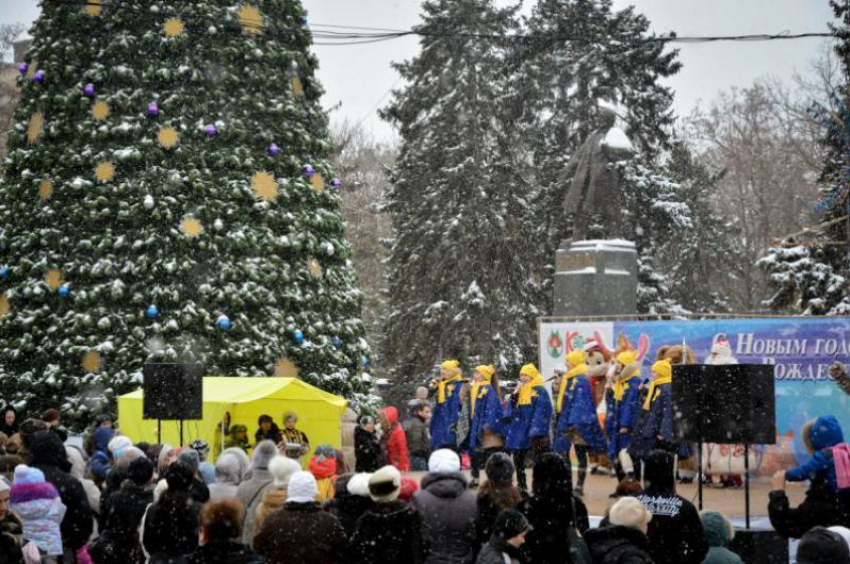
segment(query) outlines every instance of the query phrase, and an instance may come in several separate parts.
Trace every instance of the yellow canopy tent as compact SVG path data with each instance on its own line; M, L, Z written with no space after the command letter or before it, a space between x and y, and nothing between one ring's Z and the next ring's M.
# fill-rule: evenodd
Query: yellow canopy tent
M282 429L282 413L293 410L298 416L297 428L303 431L309 439L312 448L322 444L330 444L339 449L341 442L341 418L347 406L347 401L295 378L267 377L203 377L203 420L184 421L184 444L199 438L209 442L215 458L221 450L222 440L219 423L229 414L231 425L242 424L247 426L249 439L253 445L259 415L270 414ZM118 423L123 433L136 441L157 442L157 421L142 419L144 394L141 388L118 398ZM180 440L179 421L162 421L162 442L178 446Z

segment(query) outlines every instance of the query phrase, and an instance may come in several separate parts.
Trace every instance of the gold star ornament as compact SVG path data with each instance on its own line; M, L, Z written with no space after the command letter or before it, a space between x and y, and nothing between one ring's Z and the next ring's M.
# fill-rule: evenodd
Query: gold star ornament
M101 101L96 101L92 107L92 116L94 120L101 121L106 119L110 113L109 105L105 102Z
M63 275L61 271L57 269L51 269L46 273L45 278L45 282L51 289L56 290L64 283Z
M39 197L43 200L47 200L52 196L53 192L53 186L51 181L47 179L43 179L39 184Z
M272 175L266 171L258 171L253 176L251 182L252 189L257 197L264 201L273 201L278 195L279 191L278 184Z
M87 373L96 373L100 372L102 365L102 359L100 355L97 351L91 350L86 352L82 359L82 366Z
M164 22L163 29L165 36L171 38L181 36L184 32L184 25L182 21L178 18L170 18Z
M179 141L179 133L172 127L164 127L158 132L157 139L158 143L164 148L169 149L177 145Z
M199 220L190 216L185 216L181 222L180 229L184 234L192 238L195 238L199 236L203 233L203 226Z
M315 192L320 193L324 191L325 187L325 183L321 173L316 172L312 176L310 180L312 188Z
M44 120L43 114L36 112L30 118L27 129L27 139L29 144L35 144L41 136L43 132Z
M0 318L1 318L10 312L10 306L8 298L5 293L0 294Z
M237 16L244 33L253 34L261 34L263 30L264 24L263 16L257 8L251 5L246 4L241 6L237 12Z
M303 97L304 93L303 85L299 77L296 76L291 79L291 86L293 94L297 97Z
M102 10L102 0L87 0L86 7L85 5L84 11L87 15L92 16L97 16L101 14Z
M315 279L321 279L323 276L323 269L320 263L314 257L308 261L308 268L312 277Z
M95 168L95 175L98 181L103 182L107 182L111 181L114 177L115 173L115 168L112 163L107 161L103 161L98 164Z
M298 370L295 364L286 358L281 358L276 361L275 366L274 375L277 377L287 377L291 378L298 377Z

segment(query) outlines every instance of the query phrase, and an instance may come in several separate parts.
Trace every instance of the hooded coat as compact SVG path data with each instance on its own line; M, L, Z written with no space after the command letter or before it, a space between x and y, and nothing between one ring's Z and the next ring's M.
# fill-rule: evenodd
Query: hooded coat
M636 374L623 379L624 396L617 402L611 389L606 396L607 407L606 430L608 438L608 456L615 461L621 450L628 449L638 420L638 416L641 408L640 401L640 377ZM629 430L627 434L619 433L622 428ZM629 370L628 366L623 370Z
M118 492L111 496L110 511L102 516L104 525L99 537L90 548L90 553L97 564L125 564L137 561L139 550L139 543L137 530L148 506L153 500L153 493L129 480L125 480Z
M782 490L771 491L769 495L768 512L771 524L778 534L785 538L799 538L807 531L816 526L827 527L837 525L850 526L850 516L843 512L837 497L823 477L816 477L811 483L809 488L806 492L804 501L796 508L791 507L786 492Z
M14 483L11 488L9 503L9 510L14 512L20 517L23 527L23 534L25 541L32 541L47 555L58 556L63 554L63 540L60 530L60 525L66 513L66 508L61 501L55 486L47 481L38 483Z
M88 501L88 497L81 482L69 474L71 468L64 445L56 434L49 432L37 432L32 440L30 452L30 465L39 469L44 473L46 481L54 485L67 509L61 525L62 540L66 549L78 550L87 542L93 530L94 517Z
M435 398L430 424L431 446L433 450L445 447L456 449L456 428L461 411L461 392L462 382L454 381L445 385L445 395L443 403L439 401L439 397Z
M410 470L406 435L398 421L398 411L394 406L386 407L381 410L389 426L385 433L386 443L386 464L394 466L401 472L406 472Z
M734 535L733 529L731 524L721 513L714 511L706 511L701 514L701 517L707 540L710 548L703 564L742 564L741 558L736 554L727 548Z
M513 394L507 403L505 409L505 417L510 421L507 428L506 445L508 450L526 450L532 447L531 439L541 437L549 438L549 429L553 411L552 404L549 394L544 386L540 385L533 388L531 395L531 403L526 405L519 405L517 394Z
M66 446L66 452L67 458L72 467L70 473L74 477L80 481L87 495L90 507L95 514L99 514L100 510L101 492L92 480L85 478L85 473L86 463L81 449L71 446Z
M377 564L418 563L422 561L420 528L419 516L404 501L396 500L390 502L376 503L358 519L354 534L351 539L350 561L356 564Z
M288 502L282 510L274 512L268 517L254 537L253 542L254 550L264 558L267 564L332 564L344 562L348 544L343 528L335 517L322 510L317 503L298 503Z
M564 432L570 429L576 429L593 452L602 453L607 450L607 442L600 426L592 396L588 374L579 374L572 379L566 392L568 396L565 400L564 410L566 413L559 418L558 427L558 432Z
M467 478L459 472L429 473L422 480L420 490L414 495L411 506L419 515L422 526L422 541L426 555L425 564L448 564L462 562L472 562L477 549L476 542L477 495L468 489Z
M646 535L639 530L623 526L607 526L587 531L584 538L595 564L654 564L650 552L649 541Z
M504 435L505 431L501 422L503 415L502 403L492 385L488 383L481 385L478 389L474 413L472 417L469 438L469 449L475 449L481 446L485 431L497 435Z
M833 415L825 415L817 418L814 423L808 430L808 442L815 453L802 466L786 471L786 481L797 482L812 479L823 476L833 491L837 491L835 462L828 449L844 442L843 432L839 422Z
M354 433L355 447L355 472L366 472L370 473L375 471L384 465L384 457L380 442L375 433L370 432L358 425L355 429Z
M653 559L657 564L700 564L706 556L709 548L699 515L692 503L683 497L676 494L675 485L674 456L668 452L655 450L644 458L644 478L646 486L642 493L636 496L653 517L648 526L647 534Z
M242 470L239 459L234 455L225 451L217 460L215 466L216 482L208 486L211 500L215 500L230 497L236 497L238 487L241 481Z

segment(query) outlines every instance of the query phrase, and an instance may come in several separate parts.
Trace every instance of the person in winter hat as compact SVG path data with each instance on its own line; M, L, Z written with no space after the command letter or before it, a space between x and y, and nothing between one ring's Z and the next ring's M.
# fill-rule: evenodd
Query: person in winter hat
M62 557L63 553L63 540L60 528L66 512L66 506L62 503L58 492L54 485L45 480L45 475L41 470L20 464L15 471L9 499L9 508L21 518L24 542L34 542L42 556Z
M191 494L193 498L198 504L202 505L210 499L209 489L205 483L199 472L200 464L200 457L196 450L189 448L184 448L178 455L177 460L185 465L192 470L193 476L193 481L191 490Z
M772 478L772 490L769 494L768 513L771 525L778 534L784 538L799 538L807 531L816 526L826 527L838 524L850 524L849 508L845 508L826 480L825 476L818 476L811 480L803 501L798 507L792 508L786 492L785 471L779 470Z
M521 561L522 555L520 550L530 529L530 526L525 516L520 512L514 509L505 509L500 512L495 521L492 534L478 555L476 564L517 564Z
M254 512L246 517L243 535L243 543L252 545L254 534L261 529L264 522L269 515L283 507L288 497L288 487L291 477L302 468L294 459L278 455L271 460L268 470L273 477L272 486L264 490L261 500Z
M840 424L834 415L825 415L806 423L801 434L807 449L812 456L804 464L785 472L785 481L797 482L814 479L818 477L824 477L832 490L837 491L836 463L831 448L844 442L843 431Z
M273 484L273 477L268 469L269 464L274 457L278 455L277 446L271 441L262 441L255 446L252 458L251 477L239 484L236 495L246 510L246 515L254 512L262 497L262 493Z
M568 553L572 562L589 562L590 556L587 548L579 533L577 522L577 514L580 500L572 494L571 484L565 461L562 456L554 453L545 453L533 468L532 496L527 505L525 513L532 528L522 549L528 561L543 564L561 562ZM581 510L586 516L586 508L581 504Z
M742 564L742 560L738 555L727 548L734 537L734 528L727 518L722 513L715 511L701 511L700 516L709 546L709 550L703 564Z
M163 480L167 487L147 510L142 521L141 541L145 552L150 555L150 564L163 564L181 561L197 547L200 505L190 497L193 478L192 469L179 460L168 467Z
M493 453L503 449L505 430L502 421L503 416L502 409L501 391L498 377L492 365L480 365L475 368L473 375L473 382L469 395L469 410L471 421L468 444L472 458L472 478L471 487L479 486L480 469L485 466L488 459Z
M244 509L236 498L230 498L207 503L201 510L199 520L199 547L185 559L187 564L263 564L264 560L248 546L239 542L242 535L242 516Z
M601 564L652 564L653 560L649 553L649 540L646 535L652 516L636 498L627 496L619 499L609 510L608 515L599 528L587 531L585 538L594 562Z
M379 440L376 434L376 423L374 418L370 416L365 415L360 418L359 424L355 429L354 437L355 441L355 468L356 472L372 472L383 466L383 454Z
M23 543L23 525L19 517L9 509L9 503L11 491L11 486L5 478L0 477L0 555L4 555L5 560L0 560L9 564L23 564L23 558L21 550Z
M691 502L675 492L675 460L673 454L660 450L653 450L643 460L643 469L645 486L643 492L636 497L653 516L647 532L653 558L657 564L699 564L704 560L709 548L705 533L698 512Z
M541 455L549 450L549 433L552 414L552 403L541 374L533 364L525 364L520 371L520 384L506 402L505 417L509 422L507 424L506 447L512 454L517 475L518 487L527 492L527 485L525 469L525 462L529 449L534 451L535 463L540 459Z
M335 476L337 467L336 460L336 454L334 448L329 445L320 445L316 450L308 465L309 470L316 480L319 493L318 502L322 503L327 500L333 498L334 492L334 486L332 478Z
M487 478L478 490L476 520L476 536L479 546L487 543L490 539L496 519L501 512L506 509L519 509L528 500L528 494L519 490L514 484L513 480L515 469L510 456L502 452L491 455L485 468Z
M93 443L94 451L91 455L89 462L89 468L96 481L101 484L106 477L106 475L112 465L112 455L108 447L115 435L115 430L110 427L98 427L93 434Z
M431 439L431 449L435 450L443 448L457 448L456 430L462 407L461 402L462 373L459 362L455 360L446 360L440 364L440 376L438 380L432 382L431 386L437 391L429 427Z
M383 432L381 440L384 446L386 453L385 464L391 464L397 468L402 472L406 472L410 471L410 464L409 460L406 435L399 423L398 418L398 411L394 406L382 408L379 416Z
M419 514L421 525L421 534L424 545L428 547L428 554L425 559L426 564L446 562L471 562L477 549L475 524L477 511L477 495L468 489L468 482L460 467L460 460L456 452L446 449L441 449L432 453L429 462L429 473L422 478L421 490L414 495L411 506Z
M210 498L212 500L222 499L228 497L236 497L238 487L241 482L243 471L238 457L232 453L226 451L219 456L215 466L216 481L209 486ZM247 471L247 464L245 468Z
M796 559L798 564L838 564L850 562L850 548L841 535L822 527L815 527L803 535L798 546Z
M336 481L334 498L324 503L322 507L338 519L346 533L347 538L351 538L354 533L358 519L373 505L368 488L369 474L358 473L358 474L339 476Z
M329 513L321 510L321 506L317 502L318 491L315 479L309 472L299 471L290 478L288 488L288 498L283 509L269 515L262 527L255 535L253 545L256 552L263 556L267 564L331 564L344 561L348 545L344 530L337 519Z
M627 350L617 355L612 384L606 394L606 417L605 422L608 439L608 455L613 464L618 481L633 478L633 468L624 468L621 458L621 453L628 450L633 432L636 426L640 409L640 362L635 351Z
M197 452L199 457L199 465L198 472L206 486L208 486L215 483L215 466L208 461L210 451L210 447L208 443L202 439L196 439L191 443L189 448Z
M630 455L636 464L653 450L662 449L677 453L680 459L690 458L690 450L686 443L679 443L674 441L672 424L673 418L672 395L672 364L669 359L662 359L652 365L653 379L648 386L641 406L637 424L632 434L628 451Z
M422 558L421 550L420 521L415 511L409 507L407 503L397 499L401 489L401 475L394 466L385 466L371 475L368 482L369 494L374 503L358 520L351 541L350 559L356 564L394 564L398 562L420 562Z

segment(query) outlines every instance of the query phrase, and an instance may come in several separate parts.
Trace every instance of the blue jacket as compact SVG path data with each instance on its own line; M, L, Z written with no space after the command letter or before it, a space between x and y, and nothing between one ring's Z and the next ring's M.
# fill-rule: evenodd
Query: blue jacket
M446 385L445 394L445 401L441 404L437 398L435 402L430 423L431 445L434 450L443 447L449 446L456 449L456 435L455 430L461 411L461 404L460 391L462 384L459 380Z
M569 403L563 407L564 412L568 409L567 423L568 429L576 428L584 440L593 452L602 453L606 451L607 443L599 423L591 392L588 376L579 375L574 378L569 387Z
M673 427L672 384L662 384L656 388L656 398L650 405L650 410L644 410L642 404L639 403L639 409L638 422L630 440L629 452L632 457L637 458L645 457L651 450L660 447L658 436L662 436L662 441L670 445L674 444ZM677 454L683 458L690 457L690 451L685 443L676 444Z
M538 437L549 437L549 429L553 408L548 392L544 386L536 386L533 391L531 403L527 405L518 405L516 394L510 398L505 409L505 416L510 420L507 431L506 446L508 450L522 450L531 448L531 439Z
M809 431L809 442L815 451L811 458L802 465L786 472L786 480L793 481L811 480L819 476L825 478L833 490L837 491L837 486L835 465L832 456L827 454L824 450L844 442L843 432L839 422L832 414L817 418Z
M606 430L608 437L608 453L612 460L616 459L621 450L629 447L632 433L634 433L641 407L639 390L640 378L636 375L625 380L625 389L623 398L618 402L614 399L613 389L606 394L607 409ZM619 434L622 427L629 430L630 434Z
M485 429L489 429L490 432L501 435L505 434L502 423L503 411L501 402L497 394L490 384L481 386L478 390L478 398L475 404L475 412L471 422L469 441L469 448L474 449L480 445ZM470 404L470 414L472 411Z

